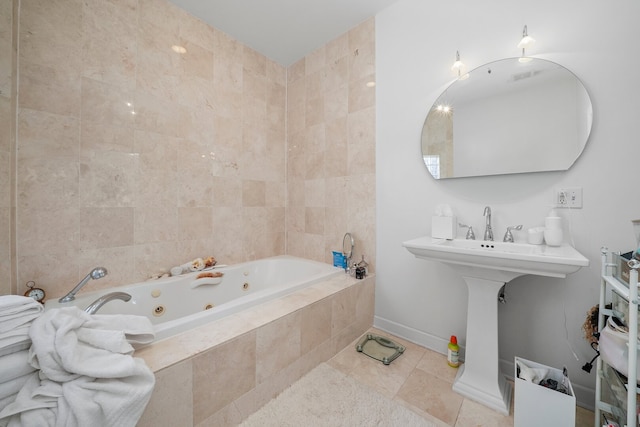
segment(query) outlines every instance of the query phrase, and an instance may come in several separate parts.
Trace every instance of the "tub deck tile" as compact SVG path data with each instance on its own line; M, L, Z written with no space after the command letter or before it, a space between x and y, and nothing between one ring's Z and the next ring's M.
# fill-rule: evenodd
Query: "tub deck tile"
M257 329L256 358L256 379L257 383L261 383L273 375L288 366L299 358L301 353L300 349L301 311L299 311L289 314Z
M201 422L252 389L256 386L256 331L241 336L226 343L209 350L193 358L193 415L195 424Z
M148 366L155 372L198 354L206 350L282 317L301 308L296 306L283 306L278 299L261 304L261 305L205 324L172 337L167 338L137 349L135 355L144 359ZM338 275L328 280L315 284L310 287L297 291L309 296L305 306L333 295L358 283L367 284L370 280L373 284L374 277L370 276L362 281L353 278L347 275Z
M298 291L296 295L267 302L255 307L203 325L178 335L154 343L137 350L134 356L141 357L156 374L157 387L139 426L167 425L167 420L180 420L169 424L200 427L236 425L319 364L328 360L345 347L349 346L371 328L373 320L375 280L373 276L360 280L341 275ZM174 383L181 388L176 391Z

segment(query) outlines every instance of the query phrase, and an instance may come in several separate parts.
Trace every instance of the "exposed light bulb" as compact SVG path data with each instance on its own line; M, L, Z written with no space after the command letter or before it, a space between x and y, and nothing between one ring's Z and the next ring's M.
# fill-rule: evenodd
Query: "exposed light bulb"
M528 35L527 25L525 25L523 31L522 38L516 47L524 49L532 47L535 44L536 40L532 37Z
M451 68L451 70L459 76L460 78L464 65L460 59L460 56L459 51L456 51L456 59Z
M525 25L523 29L522 38L520 42L518 43L517 47L522 49L522 54L520 58L519 57L519 62L524 63L528 62L532 59L527 57L526 58L525 49L531 47L535 44L536 40L532 37L528 35L527 25Z

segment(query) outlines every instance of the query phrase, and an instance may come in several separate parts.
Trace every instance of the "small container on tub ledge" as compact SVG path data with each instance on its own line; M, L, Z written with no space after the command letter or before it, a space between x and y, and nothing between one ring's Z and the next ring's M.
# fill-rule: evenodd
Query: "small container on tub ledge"
M355 278L358 279L363 279L367 276L368 272L368 264L365 260L363 254L360 262L355 265Z

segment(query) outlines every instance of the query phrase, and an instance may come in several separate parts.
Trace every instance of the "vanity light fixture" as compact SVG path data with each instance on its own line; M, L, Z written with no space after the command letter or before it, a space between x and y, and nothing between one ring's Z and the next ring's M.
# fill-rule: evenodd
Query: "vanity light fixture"
M451 68L451 69L457 76L459 80L464 80L468 78L470 74L463 71L465 67L464 63L460 60L460 56L459 51L456 51L456 59L454 63Z
M464 65L460 59L460 56L459 51L456 51L456 59L451 68L452 71L457 74L458 77L460 77Z
M525 25L523 29L522 38L518 44L517 47L522 49L522 55L519 59L519 62L523 63L528 62L532 59L525 56L525 49L530 48L535 44L536 40L532 37L528 35L527 25Z

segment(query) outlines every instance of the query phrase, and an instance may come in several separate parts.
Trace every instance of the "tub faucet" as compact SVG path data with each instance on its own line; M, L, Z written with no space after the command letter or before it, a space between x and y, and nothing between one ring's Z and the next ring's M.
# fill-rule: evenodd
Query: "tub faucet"
M107 270L103 267L96 267L86 276L66 295L58 300L59 303L64 303L72 301L75 299L75 295L81 288L85 286L87 282L91 279L98 279L102 278L108 274Z
M486 226L484 234L484 240L487 241L492 241L494 240L492 228L491 223L491 208L487 205L484 210L484 214L483 214L486 218Z
M127 302L131 299L131 295L127 293L123 292L112 292L101 296L87 307L84 311L90 314L94 314L104 305L110 301L117 299Z

